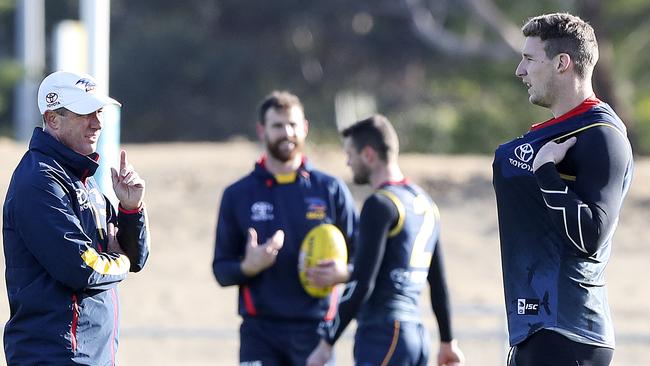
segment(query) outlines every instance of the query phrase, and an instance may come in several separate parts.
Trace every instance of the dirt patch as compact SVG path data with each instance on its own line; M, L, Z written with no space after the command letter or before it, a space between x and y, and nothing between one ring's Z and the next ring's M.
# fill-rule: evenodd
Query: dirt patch
M122 334L118 359L121 365L235 365L237 361L239 319L236 315L236 288L219 288L213 277L211 267L217 210L221 193L226 186L250 171L259 153L258 145L238 141L229 143L126 145L130 160L147 182L146 198L153 240L150 261L143 272L133 275L120 286L122 306ZM438 204L442 215L442 238L452 297L456 335L468 358L468 365L501 365L506 353L502 290L495 202L491 179L491 157L403 155L400 161L406 175L429 191ZM642 271L650 262L650 247L647 240L650 205L650 160L637 158L635 180L622 214L608 271L610 298L618 339L614 365L645 364L650 358L650 317L646 314L650 304L650 285L644 280ZM309 155L316 166L349 182L351 177L340 149L309 146ZM0 192L3 198L12 172L27 146L0 139ZM339 365L351 365L351 328L337 347ZM349 185L359 205L370 192L368 188ZM0 294L0 322L6 321L9 313L6 296ZM425 306L423 310L435 340L437 332L431 310Z

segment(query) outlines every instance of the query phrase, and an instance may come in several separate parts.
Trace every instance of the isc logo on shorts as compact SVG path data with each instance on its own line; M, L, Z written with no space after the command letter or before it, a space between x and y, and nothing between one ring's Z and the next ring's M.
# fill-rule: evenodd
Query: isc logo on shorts
M539 299L532 299L519 298L517 301L517 315L538 315L539 311Z

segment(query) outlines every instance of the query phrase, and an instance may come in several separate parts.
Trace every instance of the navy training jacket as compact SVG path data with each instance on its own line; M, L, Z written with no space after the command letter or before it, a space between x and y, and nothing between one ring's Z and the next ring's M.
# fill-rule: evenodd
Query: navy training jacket
M218 220L213 270L218 283L223 286L239 285L239 313L243 316L255 316L285 320L323 320L335 304L331 304L328 298L314 298L307 294L299 280L298 270L299 250L303 239L309 230L322 223L329 223L338 227L346 239L350 255L356 228L356 213L353 199L346 185L338 179L314 169L307 161L297 170L295 180L281 183L266 169L262 161L257 163L253 172L226 188L222 196ZM279 228L285 232L284 246L279 252L275 265L248 279L241 271L240 263L244 256L248 230L251 226L258 232L258 242L263 243Z
M10 183L3 209L3 239L6 268L5 276L10 308L10 317L4 328L4 345L7 365L63 365L74 364L97 365L113 365L118 344L119 303L116 286L130 271L136 272L144 267L149 251L149 239L145 209L129 212L120 208L119 216L100 190L92 175L98 167L98 154L83 156L70 149L39 128L35 128L28 150L15 170ZM113 223L119 228L118 239L127 256L107 252L107 223Z

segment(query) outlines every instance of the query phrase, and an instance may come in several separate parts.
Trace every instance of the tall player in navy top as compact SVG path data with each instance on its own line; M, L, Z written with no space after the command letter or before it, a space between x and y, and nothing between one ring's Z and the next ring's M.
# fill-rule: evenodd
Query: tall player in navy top
M620 209L632 178L633 160L625 126L612 109L594 96L591 82L592 72L598 58L598 48L593 28L580 18L567 14L551 14L531 18L523 28L525 43L516 74L528 88L530 102L550 109L555 118L535 125L524 135L498 147L493 164L493 182L497 201L505 298L511 352L508 365L517 366L609 365L613 356L614 334L607 298L604 273L612 248L612 239L618 220Z
M303 107L298 97L287 92L275 92L266 97L260 108L257 128L258 134L265 147L265 154L255 166L253 172L226 188L223 194L218 219L213 270L218 283L223 286L239 285L239 313L243 319L240 330L240 365L265 366L304 365L310 352L317 344L320 338L317 332L318 324L331 313L334 305L326 298L311 297L303 288L299 279L298 260L300 245L305 235L315 226L325 223L333 224L341 230L348 244L353 242L356 220L354 201L346 185L341 181L313 168L304 156L303 148L308 129ZM321 271L314 280L325 286L347 281L349 275L347 266L335 260L320 266Z
M356 317L358 326L355 338L354 355L356 365L427 365L430 347L428 333L421 321L419 300L421 291L428 281L430 285L432 306L438 321L441 342L437 365L460 365L464 358L452 335L448 295L439 240L440 223L437 207L422 189L405 178L397 164L398 138L390 122L380 114L356 123L343 131L344 148L348 156L348 162L357 184L371 184L376 190L364 203L359 222L359 232L353 272L344 292L336 314L332 320L324 323L322 327L323 338L308 360L309 366L321 366L332 357L332 347L351 320Z

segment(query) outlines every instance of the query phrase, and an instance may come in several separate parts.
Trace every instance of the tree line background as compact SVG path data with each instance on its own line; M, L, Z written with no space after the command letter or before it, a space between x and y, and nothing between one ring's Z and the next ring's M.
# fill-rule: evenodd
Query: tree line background
M359 117L373 110L387 115L398 129L403 150L430 153L491 153L498 144L525 132L531 124L551 118L549 111L529 104L527 90L514 74L523 40L519 29L527 18L544 13L568 11L592 23L599 40L601 56L596 68L595 85L597 96L614 106L626 123L637 154L650 154L650 3L646 0L549 0L527 1L495 0L276 0L272 1L252 0L111 0L111 37L110 94L122 102L122 138L124 142L223 141L238 136L253 138L258 103L272 89L288 89L302 98L311 127L311 139L323 143L337 141L337 123L350 123L351 114L340 111L356 111ZM0 0L0 135L12 136L13 87L23 72L15 59L14 20L15 0ZM47 45L53 26L62 19L78 19L78 0L45 1Z

